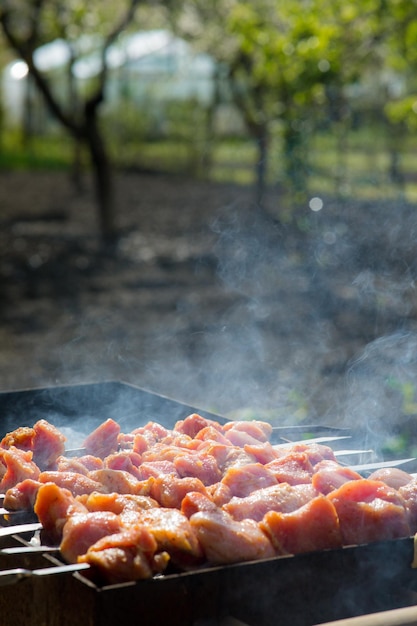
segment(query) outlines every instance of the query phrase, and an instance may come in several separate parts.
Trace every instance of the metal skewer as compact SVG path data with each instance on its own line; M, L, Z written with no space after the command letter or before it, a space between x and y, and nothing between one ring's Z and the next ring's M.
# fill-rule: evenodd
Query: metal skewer
M379 462L367 463L355 465L349 465L350 469L358 472L365 471L373 471L379 469L395 467L406 464L411 462L415 462L417 460L414 458L404 459L387 461Z
M40 545L33 546L29 545L27 546L17 546L6 548L0 549L0 555L17 555L37 553L54 552L59 552L59 547Z
M85 570L90 568L90 565L86 563L74 563L76 564L71 564L59 566L55 566L31 570L20 568L5 570L0 571L0 586L15 584L32 576L44 576L69 573Z
M7 537L12 535L17 534L28 532L35 532L42 529L42 524L38 522L34 522L32 523L20 524L2 527L0 527L0 537Z
M351 435L344 435L340 436L323 436L312 438L293 441L287 439L284 443L273 444L273 448L286 448L293 445L304 444L308 445L316 443L321 444L328 443L341 440L351 439Z

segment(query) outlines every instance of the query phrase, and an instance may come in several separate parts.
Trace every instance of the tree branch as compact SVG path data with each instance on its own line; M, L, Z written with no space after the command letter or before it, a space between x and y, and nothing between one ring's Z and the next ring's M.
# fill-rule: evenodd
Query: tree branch
M101 70L99 76L99 84L95 93L86 103L86 111L91 115L91 110L97 107L104 100L104 92L108 74L107 53L109 48L114 42L120 34L133 20L137 8L141 0L131 0L126 12L122 17L119 22L108 34L104 41L101 52Z
M31 20L31 29L25 40L20 40L14 31L11 24L11 12L4 6L0 13L0 22L2 26L4 34L9 44L15 51L26 63L30 73L33 77L38 88L42 94L49 108L54 116L75 136L81 136L81 126L71 116L66 114L63 108L53 94L48 81L45 77L38 69L34 61L34 53L36 45L39 44L38 33L38 25L40 21L40 16L43 6L43 0L36 0L33 5L35 10L34 15Z

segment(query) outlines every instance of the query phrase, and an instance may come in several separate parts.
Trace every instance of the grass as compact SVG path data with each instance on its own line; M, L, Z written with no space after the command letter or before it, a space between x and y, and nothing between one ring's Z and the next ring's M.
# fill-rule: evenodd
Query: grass
M21 134L16 131L10 131L2 133L0 144L0 169L6 169L25 170L29 169L40 170L61 170L69 168L73 161L73 147L71 141L63 141L62 136L41 136L24 139Z
M347 137L345 150L341 154L337 136L330 133L319 133L310 139L308 157L310 172L308 183L309 191L312 195L333 194L338 191L350 197L367 200L375 200L388 197L397 198L402 194L408 201L417 202L417 152L413 147L414 137L405 138L400 156L401 168L406 180L402 190L393 185L389 178L390 155L383 135L374 128L351 132ZM257 154L254 142L243 139L222 139L211 145L211 164L209 169L202 165L202 149L198 142L190 143L178 140L125 141L121 147L115 140L110 143L112 159L121 167L134 167L141 169L201 175L215 182L249 185L255 182L255 165ZM0 169L16 169L57 170L68 169L73 161L73 143L59 133L55 134L33 137L24 141L16 130L9 130L2 133L0 144ZM284 183L282 147L278 137L272 143L269 154L268 183Z

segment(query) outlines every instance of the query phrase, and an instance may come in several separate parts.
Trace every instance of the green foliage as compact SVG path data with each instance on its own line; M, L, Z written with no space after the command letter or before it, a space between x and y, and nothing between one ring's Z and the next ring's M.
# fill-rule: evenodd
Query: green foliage
M3 131L0 152L0 169L7 170L17 169L30 170L64 170L70 168L73 160L72 143L60 134L40 137L34 137L29 140L24 141L20 132L11 129Z
M411 94L405 97L387 103L384 110L388 118L392 124L397 125L404 123L409 130L413 132L417 131L417 95Z
M340 190L355 187L372 193L372 185L385 167L385 176L406 133L414 134L417 129L417 4L409 0L334 0L289 0L280 3L273 0L172 0L168 3L142 3L133 28L169 27L192 42L196 50L210 53L227 72L234 105L239 109L253 143L245 142L244 164L237 174L229 164L237 159L232 156L224 167L223 160L232 143L214 142L208 133L208 112L191 102L170 104L161 116L152 92L146 106L135 106L126 92L122 116L116 111L104 110L102 121L116 158L150 155L164 145L164 163L169 153L168 144L181 146L181 163L188 167L213 154L213 173L224 178L231 176L240 181L254 181L254 172L248 174L247 154L253 163L261 159L255 148L265 139L266 181L283 183L299 201L321 184L325 189ZM88 5L77 0L43 2L44 12L38 31L45 42L59 36L65 38L76 54L79 41L90 42L109 32L116 19L114 2L93 0ZM23 35L33 16L34 0L16 0L15 18ZM367 143L376 141L362 132L373 122L384 145L378 144L379 156ZM320 160L317 164L317 137L333 138L328 153L319 152ZM360 137L366 142L358 151L348 144ZM374 162L375 176L365 174L366 161ZM227 99L221 92L214 105ZM88 89L89 94L97 86L93 80ZM403 164L412 164L409 154Z

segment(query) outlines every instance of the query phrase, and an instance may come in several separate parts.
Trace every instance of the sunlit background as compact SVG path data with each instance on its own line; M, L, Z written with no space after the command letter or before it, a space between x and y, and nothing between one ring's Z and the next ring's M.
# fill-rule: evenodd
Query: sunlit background
M261 417L279 423L367 424L394 448L415 448L417 349L416 335L417 67L417 8L413 2L297 0L212 0L159 2L47 1L19 0L0 4L0 219L2 226L0 258L0 389L120 379L222 414Z

